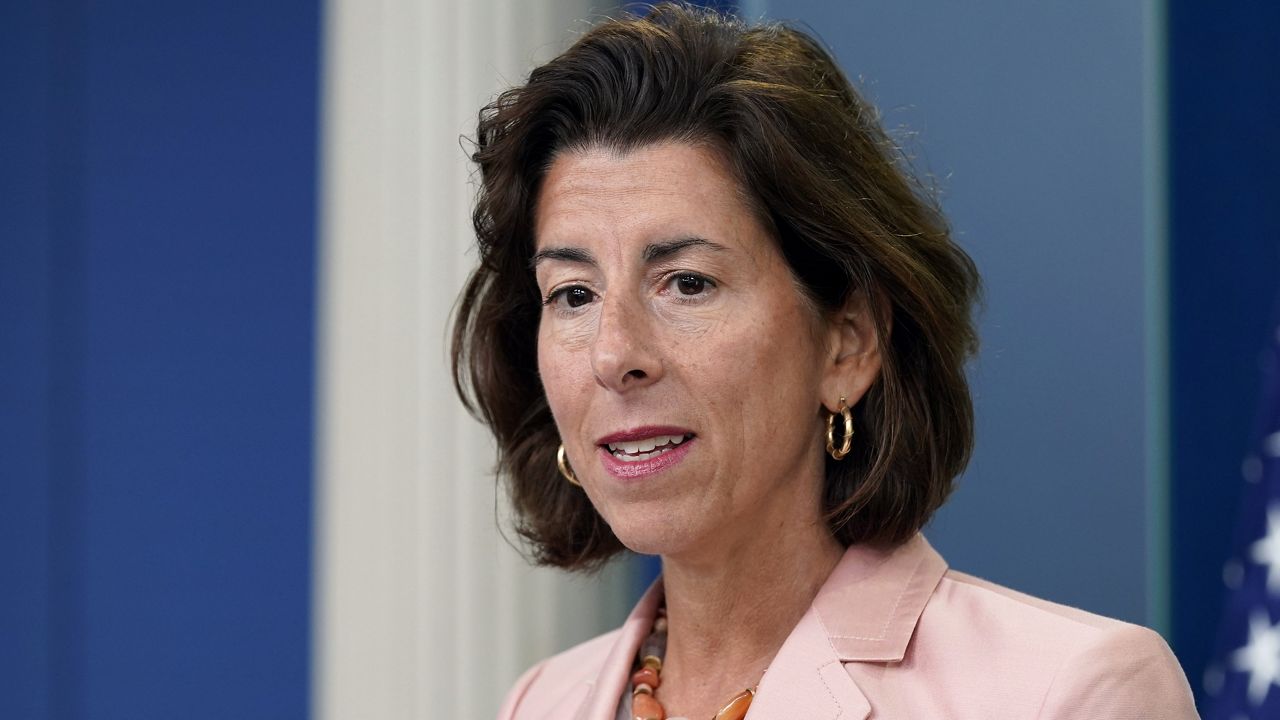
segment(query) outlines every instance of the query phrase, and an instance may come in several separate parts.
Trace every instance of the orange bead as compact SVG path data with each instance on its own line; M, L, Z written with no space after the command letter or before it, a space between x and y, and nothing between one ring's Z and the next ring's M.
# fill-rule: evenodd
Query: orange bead
M637 685L644 683L656 688L660 685L659 673L652 667L646 666L635 672L631 678L633 685Z
M722 709L715 716L714 720L742 720L746 714L753 698L753 693L749 690L745 690L734 698Z
M634 720L665 720L665 711L663 707L652 695L644 694L635 694L632 699L632 716Z

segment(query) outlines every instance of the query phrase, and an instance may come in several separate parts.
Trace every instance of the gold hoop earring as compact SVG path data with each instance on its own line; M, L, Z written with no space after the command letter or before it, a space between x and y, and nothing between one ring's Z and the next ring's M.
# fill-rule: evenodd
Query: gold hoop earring
M837 461L841 460L850 452L854 433L851 409L845 405L846 399L843 395L840 399L840 409L838 413L842 418L844 427L843 439L840 448L835 447L834 430L834 421L837 413L829 413L827 419L826 444L827 452Z
M562 443L557 450L557 465L560 473L567 481L576 486L581 487L581 485L568 462L565 450Z

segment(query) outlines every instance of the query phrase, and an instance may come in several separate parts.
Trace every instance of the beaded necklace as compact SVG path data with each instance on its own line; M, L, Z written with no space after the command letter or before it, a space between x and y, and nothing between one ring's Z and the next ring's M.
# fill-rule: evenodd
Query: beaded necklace
M632 720L666 720L665 709L653 694L661 682L662 659L665 654L667 634L667 623L664 606L659 606L652 631L641 646L639 657L639 668L631 676L632 692ZM735 695L711 720L743 720L755 694L755 688L749 688Z

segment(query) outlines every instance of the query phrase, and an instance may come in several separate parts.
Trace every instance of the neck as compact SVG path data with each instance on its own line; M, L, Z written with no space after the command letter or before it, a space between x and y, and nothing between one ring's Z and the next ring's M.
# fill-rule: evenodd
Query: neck
M669 713L696 717L712 717L728 699L745 688L754 687L793 627L797 624L844 551L816 511L799 523L787 516L786 508L777 508L729 543L700 554L663 557L664 586L669 629L660 695ZM762 532L762 528L778 528L777 532ZM808 507L818 507L815 497Z

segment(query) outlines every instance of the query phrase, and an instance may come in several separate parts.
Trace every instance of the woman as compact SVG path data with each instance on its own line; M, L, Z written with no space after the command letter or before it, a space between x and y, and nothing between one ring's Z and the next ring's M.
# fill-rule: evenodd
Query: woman
M970 312L980 285L973 263L951 240L939 211L905 172L891 142L826 52L801 32L774 25L750 28L712 13L663 5L644 17L605 22L482 111L475 154L482 180L475 213L481 261L462 296L453 342L459 391L493 430L520 530L541 563L568 569L593 569L623 549L662 556L663 573L620 629L539 663L519 680L501 711L502 718L741 718L917 718L1194 718L1187 682L1164 642L1148 630L1031 598L950 570L918 532L946 497L970 455L974 420L963 365L977 345Z

